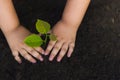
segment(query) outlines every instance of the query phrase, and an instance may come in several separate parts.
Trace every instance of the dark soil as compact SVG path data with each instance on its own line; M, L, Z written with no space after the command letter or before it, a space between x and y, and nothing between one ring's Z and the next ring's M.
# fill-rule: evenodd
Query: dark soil
M27 61L23 59L23 63L20 65L16 62L11 54L11 52L6 41L1 31L0 34L0 52L1 50L0 57L0 80L120 80L120 1L118 0L92 0L92 1L86 14L80 28L78 30L75 49L71 58L69 60L66 56L62 61L63 62L57 63L56 61L50 62L49 63L48 58L45 57L45 61L43 62L39 62L39 60L36 64L32 64ZM36 32L34 27L35 23L38 18L45 20L51 23L52 26L60 19L66 0L19 0L14 1L14 2L14 3L19 17L22 24L26 26L32 32Z

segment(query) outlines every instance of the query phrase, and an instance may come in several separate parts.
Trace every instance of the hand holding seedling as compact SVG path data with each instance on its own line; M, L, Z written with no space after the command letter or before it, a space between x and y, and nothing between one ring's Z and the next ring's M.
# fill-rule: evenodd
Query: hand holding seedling
M79 26L82 21L82 20L87 9L88 5L89 4L91 0L67 0L67 2L65 8L63 12L63 14L60 21L55 25L51 32L53 33L51 34L55 34L57 38L57 41L50 41L46 50L45 53L47 55L50 54L50 55L49 60L52 61L58 53L57 61L61 61L61 60L67 52L67 56L70 57L73 51L75 45L76 33ZM51 49L52 50L51 54L50 53ZM60 52L58 55L59 50Z
M36 29L39 32L40 35L37 34L32 34L25 38L24 42L25 42L28 46L30 46L30 47L39 47L39 46L46 44L46 41L47 41L48 37L50 38L50 40L52 40L52 41L56 41L56 36L52 34L48 34L48 32L50 32L50 24L42 20L39 20L39 18L36 23ZM40 35L45 35L45 39L42 39Z
M43 61L43 59L40 53L44 52L42 51L44 50L40 47L33 47L35 48L26 45L26 43L25 45L23 41L24 39L25 38L29 35L31 34L28 30L21 25L19 27L11 31L7 32L7 34L5 35L9 44L10 47L13 55L16 61L20 63L22 62L21 57L20 59L20 55L27 60L33 63L36 63L36 60L33 58L39 59L37 60Z
M82 20L87 9L90 2L90 0L67 0L67 1L62 17L60 21L58 21L58 22L53 28L51 31L52 35L53 34L57 36L53 36L57 38L55 41L51 40L50 41L46 50L45 51L45 55L51 54L50 55L49 60L52 61L56 56L58 53L57 61L61 61L61 60L67 52L67 56L70 57L73 51L75 45L76 33L79 26L82 21Z
M25 59L33 63L37 62L36 61L34 58L38 59L42 61L44 60L40 54L40 53L44 53L42 48L40 46L45 44L47 40L48 36L50 39L50 41L46 50L45 53L47 55L50 54L50 55L49 60L52 61L58 53L60 50L60 52L57 58L57 61L60 61L66 53L67 52L68 57L70 57L72 52L74 48L75 40L75 36L78 28L82 20L87 9L88 5L90 2L90 0L67 0L65 8L63 14L61 18L62 22L60 21L57 23L51 31L51 32L50 36L48 33L50 28L48 23L45 22L40 20L40 22L38 19L38 24L37 22L36 26L43 26L40 28L41 27L36 27L38 31L39 32L44 35L47 38L43 39L39 36L35 34L32 34L31 36L29 31L20 24L19 20L13 5L12 0L0 0L0 28L4 34L6 38L13 55L15 59L16 60L20 63L22 62L19 55L23 56ZM30 36L25 39L25 44L23 41L24 38L29 35ZM42 21L43 25L39 24L39 22L41 23ZM51 54L50 53L51 49L52 50ZM35 46L39 46L40 47L35 47ZM47 27L42 27L45 26ZM28 45L30 46L27 46Z
M65 55L67 52L67 56L70 57L73 51L75 45L76 33L76 29L74 28L70 28L71 25L69 25L61 21L59 21L54 27L51 31L51 33L56 35L57 39L58 40L54 41L50 40L47 48L45 52L45 55L51 54L50 55L49 60L52 61L57 55L58 53L57 61L60 62L61 60ZM51 49L53 51L50 53Z
M61 60L67 52L67 56L70 57L72 53L74 48L76 35L76 31L75 29L66 27L66 26L70 26L69 27L71 26L64 23L61 21L58 22L51 31L51 32L49 35L48 33L50 30L50 24L42 20L37 20L36 24L36 28L38 32L42 35L45 35L45 39L43 40L40 36L36 34L32 34L25 39L24 42L29 46L34 47L38 47L46 43L47 39L48 36L50 39L50 41L46 50L45 55L46 55L50 54L49 60L52 61L58 53L60 50L59 56L58 54L57 60L58 62L61 61ZM51 49L52 50L51 55L50 53Z
M22 63L21 57L19 56L21 56L27 60L33 63L37 63L36 62L35 58L41 61L43 61L43 59L40 53L43 53L43 49L40 47L33 47L35 48L26 45L23 41L25 37L26 38L29 34L30 36L31 32L25 28L25 27L20 24L18 17L16 13L12 2L14 1L11 0L0 0L0 31L1 29L6 39L11 50L12 54L14 58L18 63Z

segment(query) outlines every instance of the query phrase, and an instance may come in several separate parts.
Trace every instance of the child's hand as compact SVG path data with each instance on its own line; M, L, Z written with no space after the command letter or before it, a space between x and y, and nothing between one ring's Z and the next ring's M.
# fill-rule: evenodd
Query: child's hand
M57 61L60 62L62 58L63 58L66 53L67 53L67 57L70 57L74 49L75 44L76 34L77 30L72 26L65 23L61 21L59 21L54 27L51 31L55 36L56 34L57 40L58 41L50 41L47 48L45 52L45 55L48 55L52 49L52 51L50 55L49 60L52 61L58 53L59 51L59 54L57 58Z
M13 55L16 61L18 61L20 64L22 62L20 58L19 54L27 60L33 63L36 63L36 60L33 58L36 58L41 61L43 61L43 59L41 55L40 54L40 53L44 53L43 49L41 47L33 48L30 47L25 44L24 44L23 40L29 35L31 34L29 31L22 26L18 27L18 28L14 30L9 32L5 35L7 39L9 45L11 49Z

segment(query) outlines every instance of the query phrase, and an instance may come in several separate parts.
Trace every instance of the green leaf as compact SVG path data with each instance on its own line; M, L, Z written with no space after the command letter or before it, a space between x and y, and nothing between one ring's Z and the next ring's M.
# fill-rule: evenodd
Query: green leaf
M24 39L24 44L25 42L28 46L33 47L37 47L42 45L43 44L43 40L42 39L39 35L33 34L31 34L31 35L27 37Z
M57 40L57 38L54 34L50 34L49 36L50 40L55 41Z
M50 24L49 23L42 20L38 19L36 23L36 28L38 32L42 34L46 34L50 29Z

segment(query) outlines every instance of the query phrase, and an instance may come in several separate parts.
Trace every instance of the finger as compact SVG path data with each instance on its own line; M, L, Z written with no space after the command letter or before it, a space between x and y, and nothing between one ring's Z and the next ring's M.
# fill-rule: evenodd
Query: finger
M18 51L14 50L16 51L12 51L13 55L15 59L18 63L22 63L21 59L20 59Z
M43 61L43 60L42 56L36 51L40 51L38 52L42 51L42 48L38 47L34 48L36 49L30 47L26 45L24 45L24 49L26 49L26 51L30 53L30 54L36 58L41 61Z
M19 56L15 56L15 60L19 63L23 63L22 62Z
M23 49L26 49L29 53L33 53L31 52L35 50L41 53L43 51L45 51L40 47L38 47L34 48L30 47L25 44L24 43Z
M41 55L36 51L34 49L30 52L29 52L31 55L41 61L43 61L43 59Z
M61 47L63 44L63 42L61 42L57 41L53 49L49 58L50 61L52 61L55 57L59 51Z
M69 46L69 51L68 49L67 57L71 57L72 53L74 49L74 45L75 47L74 43L71 43Z
M15 51L12 51L12 54L14 57L19 55L19 54L17 50L13 50Z
M36 60L29 54L23 49L21 49L20 52L21 55L27 60L33 63L36 63Z
M57 41L50 41L47 48L45 52L45 55L48 55L54 46L56 42Z
M42 54L44 54L45 53L43 49L41 47L38 47L34 48L35 50Z
M68 49L68 43L64 44L57 58L57 61L60 62L66 53Z

